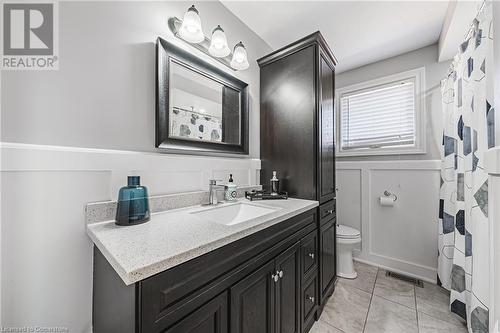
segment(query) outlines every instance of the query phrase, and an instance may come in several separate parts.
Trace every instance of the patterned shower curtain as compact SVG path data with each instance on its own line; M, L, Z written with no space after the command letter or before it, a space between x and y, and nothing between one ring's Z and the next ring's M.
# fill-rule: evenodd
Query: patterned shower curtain
M440 284L451 291L450 310L466 320L470 332L488 332L489 280L489 238L488 215L488 176L484 169L483 154L495 144L492 71L493 53L492 45L493 37L491 3L487 2L473 23L473 27L469 37L461 44L450 69L448 77L442 81L442 99L444 118L439 223L438 266L438 277Z

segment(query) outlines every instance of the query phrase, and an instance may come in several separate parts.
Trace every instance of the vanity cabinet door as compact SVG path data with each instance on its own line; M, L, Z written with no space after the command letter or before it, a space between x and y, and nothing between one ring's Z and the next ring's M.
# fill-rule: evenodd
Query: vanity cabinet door
M166 333L228 333L228 310L227 305L228 301L227 292L224 292L200 308L184 318L179 323L163 332Z
M320 273L319 277L320 283L320 290L321 302L322 304L333 291L333 286L335 281L336 271L336 218L321 226L320 233Z
M275 308L274 303L275 287L277 283L274 278L275 272L275 261L274 259L250 275L239 282L230 289L231 297L231 333L274 333Z
M335 159L334 136L334 68L326 59L320 51L319 73L320 81L320 90L319 94L320 100L320 110L319 114L320 122L320 130L319 137L320 143L319 150L319 162L318 171L320 183L318 187L320 204L333 199L335 195Z
M277 283L276 298L276 333L300 333L300 327L300 276L300 242L298 242L279 255L276 259L276 270L278 273L279 279Z

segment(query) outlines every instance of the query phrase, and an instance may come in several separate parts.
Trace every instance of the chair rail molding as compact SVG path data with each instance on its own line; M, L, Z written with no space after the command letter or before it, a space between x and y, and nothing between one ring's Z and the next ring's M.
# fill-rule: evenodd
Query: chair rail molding
M355 259L364 262L435 283L437 274L437 248L440 168L441 160L392 160L390 161L337 161L338 201L338 224L345 224L360 230L362 235L362 242L360 247L354 251ZM399 196L393 207L383 207L378 203L385 189Z
M145 152L73 147L0 142L1 162L1 172L20 171L104 171L110 172L110 191L114 195L125 182L127 175L137 175L141 176L151 195L164 194L201 190L208 188L208 180L213 178L225 179L227 174L232 173L239 185L258 185L261 165L260 159L216 156L182 155L178 154Z

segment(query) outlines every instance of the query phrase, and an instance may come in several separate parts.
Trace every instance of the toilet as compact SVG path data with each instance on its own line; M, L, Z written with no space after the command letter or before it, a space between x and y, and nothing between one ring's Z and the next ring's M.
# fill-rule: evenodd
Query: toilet
M354 279L357 277L357 273L354 269L353 262L352 251L355 245L361 242L361 236L360 231L354 228L343 225L337 225L336 235L337 243L337 275L343 278Z

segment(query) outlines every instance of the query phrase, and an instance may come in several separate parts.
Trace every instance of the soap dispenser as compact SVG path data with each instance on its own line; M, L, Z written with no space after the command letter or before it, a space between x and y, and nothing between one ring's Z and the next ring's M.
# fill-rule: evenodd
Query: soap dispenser
M228 183L225 188L225 200L228 201L235 201L237 197L237 186L238 185L234 184L232 174L230 174L230 177Z
M271 180L270 181L270 189L271 195L278 195L279 193L279 180L277 177L277 172L275 171L273 171L273 176Z

